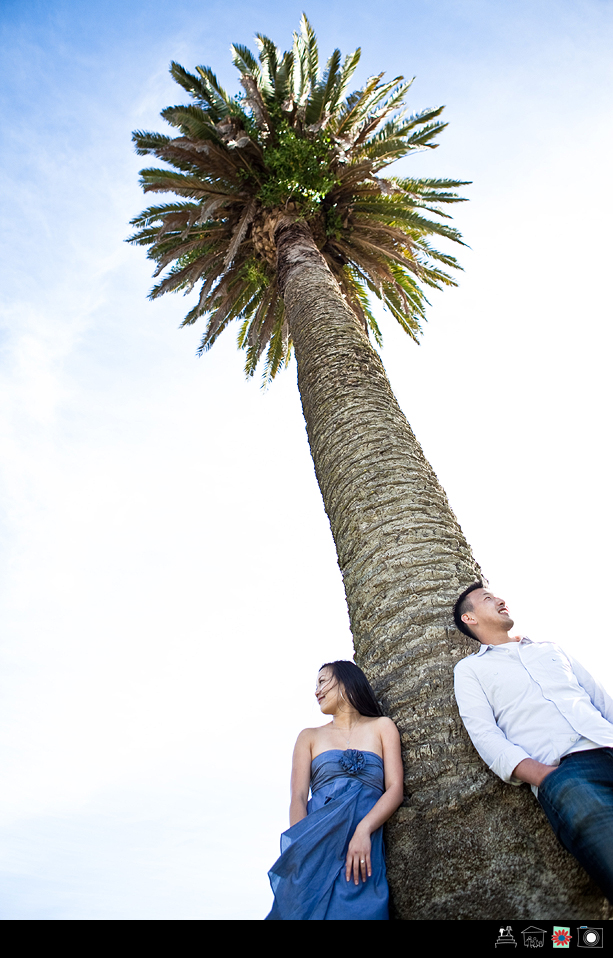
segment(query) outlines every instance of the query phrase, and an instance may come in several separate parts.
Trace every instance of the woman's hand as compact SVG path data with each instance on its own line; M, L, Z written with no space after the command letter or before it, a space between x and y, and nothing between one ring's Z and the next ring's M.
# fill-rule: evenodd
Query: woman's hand
M364 882L372 875L371 860L371 845L370 832L362 827L362 822L356 829L348 847L348 851L346 861L346 880L349 882L352 874L355 885L358 885L360 876Z

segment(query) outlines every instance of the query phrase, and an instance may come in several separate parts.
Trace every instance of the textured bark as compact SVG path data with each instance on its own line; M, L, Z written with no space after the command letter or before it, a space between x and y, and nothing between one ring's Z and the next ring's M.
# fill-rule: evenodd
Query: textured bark
M452 603L465 586L480 577L480 571L444 493L392 392L381 363L303 224L282 224L277 234L279 279L297 360L299 388L315 470L336 545L348 606L357 662L367 674L387 714L398 724L402 739L405 780L405 802L387 825L388 869L394 916L399 919L480 919L553 920L560 917L604 920L611 907L576 862L560 847L529 788L503 785L486 767L473 748L458 715L453 694L453 667L475 644L455 631L451 613Z

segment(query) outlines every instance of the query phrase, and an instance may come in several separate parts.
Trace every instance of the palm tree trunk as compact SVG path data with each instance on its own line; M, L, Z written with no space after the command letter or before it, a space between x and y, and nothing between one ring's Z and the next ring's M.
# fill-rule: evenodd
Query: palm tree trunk
M605 918L610 906L578 865L559 845L528 788L505 786L486 768L469 741L455 707L452 676L455 661L474 650L473 643L455 630L451 614L452 603L465 586L480 577L480 571L444 493L392 393L381 362L303 224L283 222L277 230L278 274L298 365L298 382L315 470L338 553L358 663L364 669L386 711L400 727L405 771L405 801L387 825L387 858L394 917L405 920Z

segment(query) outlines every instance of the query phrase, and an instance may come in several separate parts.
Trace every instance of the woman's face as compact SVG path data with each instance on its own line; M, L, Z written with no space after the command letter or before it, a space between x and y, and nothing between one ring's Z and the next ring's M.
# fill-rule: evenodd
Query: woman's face
M338 710L339 702L342 690L331 669L325 666L318 674L315 693L318 703L323 714L332 714Z

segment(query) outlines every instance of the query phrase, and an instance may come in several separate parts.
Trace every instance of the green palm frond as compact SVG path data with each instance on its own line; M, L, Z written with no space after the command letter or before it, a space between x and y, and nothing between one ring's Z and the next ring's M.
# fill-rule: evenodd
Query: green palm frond
M315 34L305 15L303 14L300 25L300 35L294 33L294 47L298 54L300 62L304 64L304 80L301 84L301 90L305 88L308 84L311 88L316 85L319 71L319 56L317 42Z
M260 75L260 70L257 62L248 48L240 44L232 44L231 49L233 56L233 63L242 75L250 75L257 79Z
M127 241L147 248L161 278L149 296L198 289L197 300L182 322L189 325L204 317L207 323L199 351L207 351L230 324L239 320L238 346L246 352L246 375L253 375L261 362L266 383L290 360L292 344L276 279L275 229L281 215L305 220L347 303L377 345L382 345L381 332L371 306L376 299L417 342L428 303L424 289L456 284L447 270L460 268L454 257L431 246L433 236L462 245L460 233L448 224L447 206L464 200L456 191L467 181L434 178L380 177L381 170L416 151L432 149L446 124L440 120L442 106L407 114L404 103L412 82L399 77L386 82L382 73L368 79L359 90L347 91L360 59L360 49L343 58L339 49L333 51L322 71L315 32L304 14L290 50L283 53L266 35L257 34L258 56L239 43L230 48L243 92L231 97L209 67L198 66L192 74L173 61L170 73L192 102L168 107L160 114L176 132L175 137L139 130L132 134L137 154L153 156L166 166L141 170L142 190L175 195L175 201L150 206L131 221L136 231Z

